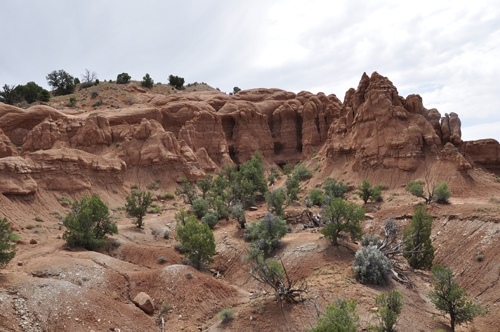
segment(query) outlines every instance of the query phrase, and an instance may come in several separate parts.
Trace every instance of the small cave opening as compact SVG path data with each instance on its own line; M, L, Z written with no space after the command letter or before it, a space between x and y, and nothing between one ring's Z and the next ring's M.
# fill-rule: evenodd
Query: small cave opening
M274 154L276 155L280 155L282 152L284 148L283 144L282 144L279 142L274 142Z
M229 146L229 155L232 161L237 164L236 158L236 154L234 148L234 146Z
M297 146L297 151L301 153L302 153L302 130L303 120L301 116L298 116L297 119L296 128Z
M226 140L229 141L233 139L233 132L235 124L235 120L232 117L228 116L227 117L223 117L221 121L222 122L222 126L225 134Z

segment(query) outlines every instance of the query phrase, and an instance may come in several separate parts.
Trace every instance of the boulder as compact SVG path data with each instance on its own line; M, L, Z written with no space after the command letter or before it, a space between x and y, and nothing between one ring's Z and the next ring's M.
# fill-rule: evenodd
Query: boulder
M152 298L147 294L143 292L139 292L141 293L137 294L133 301L134 305L135 304L141 309L148 314L151 315L154 313L154 302Z

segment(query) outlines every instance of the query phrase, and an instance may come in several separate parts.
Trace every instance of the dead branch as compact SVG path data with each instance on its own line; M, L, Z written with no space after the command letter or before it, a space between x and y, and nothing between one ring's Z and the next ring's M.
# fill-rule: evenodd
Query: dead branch
M284 303L298 303L303 301L303 294L307 293L307 283L303 280L297 280L290 276L281 259L279 261L273 260L265 260L263 259L261 250L249 250L249 261L252 267L250 270L240 267L258 282L264 284L273 289L272 295L274 295L276 300L281 303L281 307L283 307ZM277 261L280 265L280 268L276 268Z

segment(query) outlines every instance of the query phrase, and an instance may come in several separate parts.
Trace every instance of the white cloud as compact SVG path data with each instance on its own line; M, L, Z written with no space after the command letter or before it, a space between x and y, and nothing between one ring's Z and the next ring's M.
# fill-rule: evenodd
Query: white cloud
M495 139L500 142L500 120L499 122L489 123L482 124L468 127L462 127L462 140L474 140L491 138Z

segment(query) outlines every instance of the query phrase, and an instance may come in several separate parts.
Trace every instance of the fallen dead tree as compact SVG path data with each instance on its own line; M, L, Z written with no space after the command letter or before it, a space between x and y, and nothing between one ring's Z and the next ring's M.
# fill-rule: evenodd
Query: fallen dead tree
M247 258L247 261L250 266L250 269L241 268L249 274L249 275L260 283L265 285L273 290L269 295L274 295L276 300L283 306L284 303L298 303L304 300L303 296L307 291L307 281L296 279L290 276L283 263L282 260L266 259L263 258L263 251L251 246L249 249L249 254Z
M407 254L424 252L424 250L419 250L419 245L411 250L403 250L409 238L403 239L402 227L396 222L394 218L390 218L386 220L383 230L384 234L384 239L373 235L363 238L362 245L366 247L370 246L371 247L379 250L391 261L392 267L392 278L397 281L413 288L414 286L413 282L408 278L407 272L412 270L403 255Z
M326 225L323 219L318 212L315 216L310 210L306 209L301 212L292 211L286 214L286 218L287 223L294 224L303 224L305 228L323 227Z

